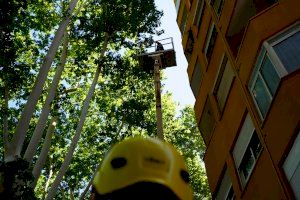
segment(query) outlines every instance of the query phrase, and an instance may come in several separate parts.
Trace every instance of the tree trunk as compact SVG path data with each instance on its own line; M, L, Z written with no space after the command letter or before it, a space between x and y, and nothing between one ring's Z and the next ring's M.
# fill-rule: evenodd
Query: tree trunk
M64 67L66 62L68 43L68 34L66 30L64 41L63 44L63 48L60 61L60 65L57 68L51 85L44 105L37 124L34 131L29 144L28 145L24 155L24 159L29 162L31 163L32 159L36 152L37 148L38 145L42 136L50 111L52 102L55 97L55 95Z
M85 197L91 186L92 185L94 176L90 179L90 180L88 184L83 192L80 197L80 200L84 200Z
M62 198L63 200L67 200L65 193L65 192L64 188L61 188Z
M80 117L79 122L77 126L76 131L64 160L64 161L50 189L47 198L46 196L46 200L53 199L53 196L54 197L58 187L64 175L67 170L72 158L74 152L80 137L81 132L86 118L90 101L92 97L100 74L101 68L100 64L97 68L93 81L89 89L88 93L84 102L83 108L82 108ZM100 54L100 58L99 59L101 60L106 50L108 43L109 36L106 33L104 44L103 42L103 47Z
M10 160L9 155L11 155L12 150L11 148L11 144L9 143L9 139L8 122L8 108L9 94L9 90L7 85L5 85L4 88L4 102L2 110L3 110L3 134L4 152L4 160Z
M74 197L74 192L71 188L70 191L70 199L72 200L76 199Z
M35 165L33 169L32 173L34 177L34 181L32 185L32 186L34 189L39 178L43 167L46 161L47 156L50 148L51 144L52 137L54 132L57 120L57 117L52 117L48 128L43 146L41 152Z
M83 200L85 198L86 194L89 190L89 189L91 186L93 182L94 177L95 177L100 166L100 164L99 164L93 174L93 175L90 180L88 184L83 192L80 196L80 200Z
M51 165L52 161L50 159L50 169L47 181L46 182L44 191L42 199L46 199L45 198L50 182L51 179L53 175L52 163Z
M54 59L56 53L61 42L62 38L67 26L71 19L72 13L78 1L79 0L72 0L69 5L66 17L64 19L60 24L54 38L41 67L38 75L36 79L34 87L31 92L23 111L16 128L16 130L12 140L12 144L14 149L13 155L11 156L20 157L21 152L27 131L29 127L30 120L34 112L38 99L42 92L44 83L45 83L49 70Z

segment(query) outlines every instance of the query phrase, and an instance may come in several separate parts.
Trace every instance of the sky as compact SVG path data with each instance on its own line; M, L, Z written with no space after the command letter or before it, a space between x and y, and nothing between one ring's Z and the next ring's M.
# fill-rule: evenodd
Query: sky
M183 52L181 41L181 34L177 25L176 20L177 16L175 6L173 0L155 0L155 3L158 9L159 10L163 10L164 14L161 20L162 24L161 25L165 32L163 35L159 36L161 39L169 37L173 37L174 44L176 53L176 58L177 66L168 68L164 70L166 76L166 80L163 81L164 88L163 92L170 91L173 95L173 100L180 103L180 109L187 105L194 105L195 99L189 85L187 70L187 62Z

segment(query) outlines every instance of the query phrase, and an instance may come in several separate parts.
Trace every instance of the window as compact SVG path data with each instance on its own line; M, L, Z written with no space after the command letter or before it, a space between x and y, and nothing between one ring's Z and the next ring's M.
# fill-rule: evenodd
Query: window
M228 60L228 58L225 53L225 55L223 57L219 70L217 78L215 84L213 93L216 99L217 99L219 110L222 112L224 108L232 83L234 78L234 73Z
M212 23L209 30L206 40L205 46L204 53L207 59L207 61L209 61L212 55L215 42L216 42L217 35L217 31L214 23Z
M194 39L193 35L192 30L189 30L188 37L188 38L184 52L185 55L188 62L189 62L193 52L194 43Z
M300 133L299 131L297 138L296 138L292 147L283 165L283 169L294 193L295 199L300 199L300 186L299 188L300 182Z
M233 200L235 199L235 195L234 192L230 178L229 172L227 169L224 174L221 182L218 189L215 199L218 200Z
M214 118L211 106L209 99L208 97L207 99L204 106L204 110L203 110L199 125L199 129L206 145L208 145L209 142L211 138L213 130L215 126L215 118Z
M290 34L292 35L286 36L288 37L281 41L280 40L277 42L273 44L273 48L276 54L287 72L288 73L290 73L300 68L300 56L299 58L300 52L300 26L298 29L291 33Z
M239 0L241 1L236 1L236 2L230 21L230 23L227 30L226 37L227 41L232 52L235 57L236 57L239 50L246 27L250 19L258 13L265 9L266 9L278 1L279 0Z
M199 28L201 25L202 20L204 12L204 8L205 0L199 0L197 6L197 8L194 19L194 25L195 25Z
M226 200L234 200L235 198L235 194L232 186L231 186L229 191L226 197Z
M224 0L211 0L211 2L210 2L214 9L218 17L220 17L223 7L224 3Z
M282 77L300 68L300 26L297 27L283 33L268 42L264 42L263 47L259 55L253 72L249 83L249 88L250 92L259 111L259 115L263 120L265 118L274 96L279 84Z
M262 148L261 144L254 127L253 123L252 123L250 115L248 114L245 119L244 123L241 129L237 140L233 150L233 155L235 163L242 185L245 186L245 185L249 179L250 175L251 174Z
M197 58L193 73L191 81L191 88L195 97L195 99L198 95L200 87L202 82L203 74L202 69L200 65L200 63L198 59L199 58Z
M179 9L180 5L180 0L175 0L176 13L178 14Z
M184 32L186 27L188 16L188 12L186 8L186 6L184 6L183 14L180 26L180 30L182 34L183 36L184 34Z

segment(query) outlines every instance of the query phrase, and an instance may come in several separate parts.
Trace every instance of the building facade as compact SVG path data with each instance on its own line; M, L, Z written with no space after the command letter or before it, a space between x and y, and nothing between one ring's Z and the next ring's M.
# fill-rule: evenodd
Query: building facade
M300 199L300 34L300 0L177 0L175 2L177 13L177 22L182 35L182 43L188 63L187 71L192 91L196 99L194 109L199 129L206 145L206 152L204 158L210 189L214 199Z

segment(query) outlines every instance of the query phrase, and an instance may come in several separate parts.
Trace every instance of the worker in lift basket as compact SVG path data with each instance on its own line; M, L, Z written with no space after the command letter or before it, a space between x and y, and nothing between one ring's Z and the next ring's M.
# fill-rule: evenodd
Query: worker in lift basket
M93 184L91 198L93 200L193 200L192 190L189 184L189 177L183 158L174 147L160 140L151 138L134 137L134 138L127 139L115 145L109 152L105 158L94 179Z
M156 51L163 51L164 49L163 45L159 42L158 41L154 42L156 43Z

